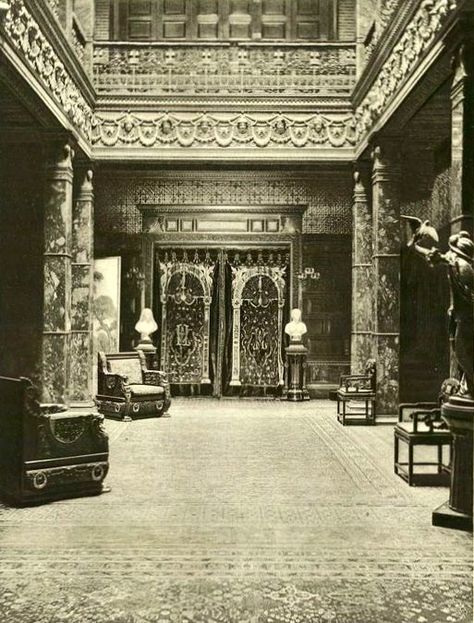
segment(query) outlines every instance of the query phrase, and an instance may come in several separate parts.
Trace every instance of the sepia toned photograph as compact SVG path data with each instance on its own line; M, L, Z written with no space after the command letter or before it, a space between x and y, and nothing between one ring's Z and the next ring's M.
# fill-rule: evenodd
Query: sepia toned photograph
M0 0L0 623L473 623L474 244L474 0Z

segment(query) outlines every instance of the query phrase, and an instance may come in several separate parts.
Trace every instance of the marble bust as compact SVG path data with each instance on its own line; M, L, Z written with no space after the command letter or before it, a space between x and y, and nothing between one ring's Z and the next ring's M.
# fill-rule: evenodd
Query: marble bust
M290 322L286 324L285 328L285 332L290 338L290 343L301 342L303 334L306 334L307 330L306 324L301 320L301 310L297 308L291 310L290 318L291 318Z

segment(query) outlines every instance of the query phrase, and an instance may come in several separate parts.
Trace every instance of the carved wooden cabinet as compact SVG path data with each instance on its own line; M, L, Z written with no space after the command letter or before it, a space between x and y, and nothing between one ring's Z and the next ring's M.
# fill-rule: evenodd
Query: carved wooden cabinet
M41 405L35 398L36 390L30 381L24 378L16 379L0 377L0 492L5 499L21 505L55 499L98 494L103 491L103 483L108 471L108 437L102 426L103 416L93 413L68 411L65 405Z

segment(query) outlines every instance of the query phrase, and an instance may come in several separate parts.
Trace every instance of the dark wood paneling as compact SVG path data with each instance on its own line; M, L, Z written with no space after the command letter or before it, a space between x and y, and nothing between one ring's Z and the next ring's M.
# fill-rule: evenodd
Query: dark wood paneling
M449 376L449 347L447 313L449 302L449 284L445 266L430 267L425 261L409 249L404 248L402 253L401 274L401 324L400 347L400 401L405 402L432 401L437 399L442 381ZM441 232L441 248L447 248L448 228Z
M303 266L315 268L321 275L319 281L309 281L303 293L303 308L304 320L308 328L308 337L309 359L320 361L341 361L349 359L351 312L351 241L350 236L315 235L303 235Z
M248 0L111 0L111 21L114 32L114 39L133 40L212 40L223 39L280 41L285 40L303 40L307 41L333 39L336 35L336 0L263 0L259 3ZM100 19L103 25L104 18L101 12ZM101 30L98 24L95 30Z

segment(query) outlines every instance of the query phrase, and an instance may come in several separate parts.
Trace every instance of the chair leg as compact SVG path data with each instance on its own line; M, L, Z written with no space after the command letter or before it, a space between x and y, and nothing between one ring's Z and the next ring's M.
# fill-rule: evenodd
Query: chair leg
M413 446L409 441L408 448L408 482L409 486L412 486L413 474Z
M442 444L439 444L437 447L437 453L438 469L438 473L439 475L442 471L443 457L443 448Z
M394 436L394 473L398 475L398 470L397 466L399 459L399 440L397 436Z
M342 424L345 425L346 407L346 402L344 399L342 402Z

